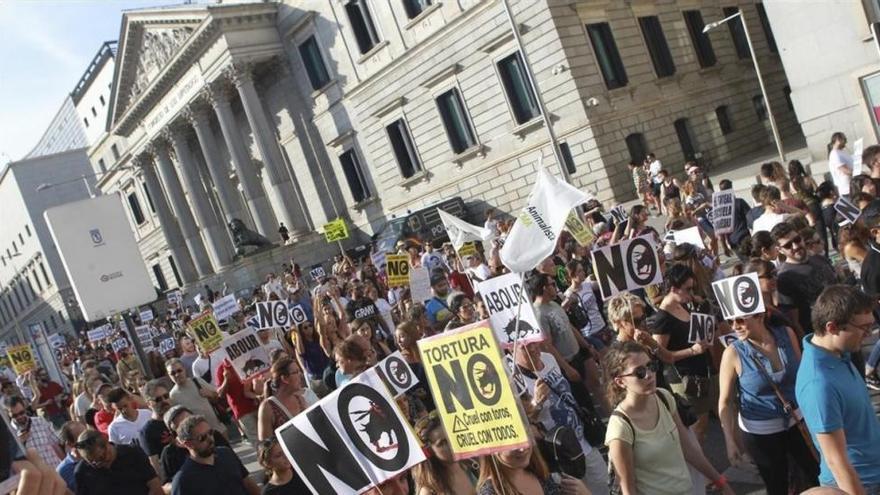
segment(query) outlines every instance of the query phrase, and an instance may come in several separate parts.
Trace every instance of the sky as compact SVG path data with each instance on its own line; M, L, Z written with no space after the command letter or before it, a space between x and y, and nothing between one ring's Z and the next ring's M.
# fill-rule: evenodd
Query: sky
M185 3L183 0L0 0L0 166L11 160L19 160L35 146L65 98L75 86L103 42L119 38L122 11L164 5Z

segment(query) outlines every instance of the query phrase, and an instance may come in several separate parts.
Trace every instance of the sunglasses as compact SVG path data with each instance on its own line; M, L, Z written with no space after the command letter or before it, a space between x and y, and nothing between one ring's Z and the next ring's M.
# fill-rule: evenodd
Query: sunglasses
M656 374L658 367L654 361L646 365L637 367L630 373L618 375L618 377L627 377L631 376L635 377L640 380L646 379L649 373Z
M170 400L170 394L166 393L166 394L154 397L152 400L155 402L162 402Z
M749 316L732 318L726 320L728 324L732 326L735 324L745 324L746 321L757 315L751 315Z
M103 439L100 437L90 437L85 440L76 442L73 446L77 449L89 449L97 444L98 441Z
M781 244L778 246L784 249L791 249L794 244L803 245L803 239L802 237L798 235L787 242Z

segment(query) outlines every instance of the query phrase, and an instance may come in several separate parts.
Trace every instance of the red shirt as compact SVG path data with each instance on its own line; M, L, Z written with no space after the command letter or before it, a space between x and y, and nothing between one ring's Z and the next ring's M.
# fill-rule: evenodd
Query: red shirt
M226 391L226 399L236 421L242 417L258 410L259 404L256 400L249 398L244 395L244 386L234 369L228 361L224 359L216 371L215 383L219 384L223 382L224 378L223 374L225 369L229 369Z
M107 411L103 408L95 414L94 420L97 430L107 435L110 423L114 420L114 411Z
M62 408L54 401L55 397L64 392L63 388L57 383L50 380L45 386L39 386L38 388L40 395L40 403L48 401L50 403L44 407L47 415L57 415L62 413Z
M451 287L464 293L468 298L473 299L474 295L473 289L467 275L453 270L449 275L448 279Z

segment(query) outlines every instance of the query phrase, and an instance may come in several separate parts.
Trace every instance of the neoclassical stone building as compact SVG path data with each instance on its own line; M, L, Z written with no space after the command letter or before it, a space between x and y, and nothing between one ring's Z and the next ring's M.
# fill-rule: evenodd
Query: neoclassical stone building
M625 163L652 150L677 174L686 157L717 163L770 143L766 108L748 58L742 51L743 33L725 26L702 36L701 27L739 6L755 19L761 13L755 3L684 0L509 1L538 84L531 85L501 0L287 0L279 2L227 3L129 11L123 14L106 136L89 151L93 161L111 164L98 183L104 192L122 191L144 259L160 289L222 278L237 288L255 282L266 267L294 258L303 265L321 261L334 253L318 233L325 222L344 216L362 240L381 229L391 215L460 195L477 218L488 205L512 212L521 207L531 187L538 155L555 171L555 159L537 106L537 90L544 99L572 181L607 201L629 200L635 194ZM787 97L787 85L776 53L767 49L773 33L754 21L751 26L774 112L785 135L799 134ZM276 242L278 223L284 221L296 243L237 262L226 224L234 217Z

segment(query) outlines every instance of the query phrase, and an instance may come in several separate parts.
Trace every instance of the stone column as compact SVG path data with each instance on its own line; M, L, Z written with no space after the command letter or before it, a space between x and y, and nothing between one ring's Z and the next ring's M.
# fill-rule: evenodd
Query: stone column
M133 161L141 170L158 218L160 227L167 241L169 250L175 262L181 278L185 284L193 283L199 279L192 259L188 250L178 222L170 208L150 156L140 155L135 157Z
M184 114L193 126L212 181L216 190L223 216L227 225L233 218L242 219L244 215L241 209L241 203L237 193L228 178L228 171L222 162L218 154L218 146L210 126L210 119L209 109L201 104L189 106Z
M209 202L210 200L207 194L187 139L190 130L181 125L173 128L167 128L163 130L163 135L170 141L175 153L180 173L189 196L190 202L195 219L200 228L209 255L216 269L224 268L232 263L232 248L230 238L226 231L225 226L219 224Z
M230 97L227 85L221 82L217 82L206 88L208 98L216 114L234 168L240 184L248 207L254 219L256 230L271 240L276 238L278 226L270 204L261 185L249 153L241 137L231 108Z
M158 140L150 144L150 151L154 155L159 173L163 183L171 206L180 226L186 244L192 257L199 278L212 274L213 270L206 249L195 222L173 164L169 155L167 145L164 141Z
M308 231L308 225L296 189L285 169L285 164L278 145L275 131L264 110L253 82L250 64L236 64L227 68L227 73L234 83L240 97L259 152L263 161L270 185L269 192L278 219L287 225L291 236L295 239Z

